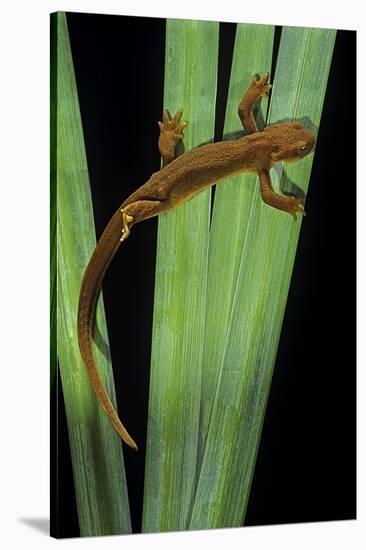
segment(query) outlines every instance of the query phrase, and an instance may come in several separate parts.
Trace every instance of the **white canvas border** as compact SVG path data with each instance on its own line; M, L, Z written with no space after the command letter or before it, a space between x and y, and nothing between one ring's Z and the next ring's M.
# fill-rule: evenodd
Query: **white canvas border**
M364 349L365 261L364 248L365 226L361 211L365 194L359 162L358 214L358 315L359 319L358 388L358 454L359 520L353 521L288 525L170 534L66 540L57 543L41 531L30 527L26 520L48 518L49 486L48 480L49 460L48 418L49 412L48 288L49 136L49 13L56 10L234 21L326 27L358 30L359 97L361 101L364 77L361 64L364 59L364 29L362 4L354 0L339 4L309 0L305 2L265 1L252 3L227 0L217 5L209 1L176 3L137 1L88 0L23 2L15 0L2 6L0 39L1 73L1 165L1 220L2 266L1 273L2 347L7 351L1 362L2 388L0 404L1 440L0 497L2 533L1 540L5 548L27 547L40 549L53 545L103 548L123 545L125 549L151 547L170 548L200 547L204 544L219 547L286 550L330 547L334 549L361 548L365 532L365 431L363 423L365 416L365 400ZM365 113L360 100L358 106L358 149L362 160L365 142L361 132ZM335 136L335 157L341 153L342 138ZM333 182L324 182L334 192Z

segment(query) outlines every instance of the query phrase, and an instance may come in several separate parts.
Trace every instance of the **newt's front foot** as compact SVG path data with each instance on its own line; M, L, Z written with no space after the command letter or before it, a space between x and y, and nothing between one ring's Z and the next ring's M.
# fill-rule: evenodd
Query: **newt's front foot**
M168 112L164 109L162 122L158 122L160 130L159 142L158 143L160 153L163 158L165 165L175 159L176 153L176 148L179 141L184 137L182 131L187 126L187 122L180 122L183 110L180 110L176 112L172 119L169 118Z
M303 201L297 197L293 196L287 198L287 204L286 211L293 217L295 222L297 219L297 214L304 215L305 217L306 213L301 203Z
M255 74L252 79L250 87L254 90L255 90L256 96L257 98L261 97L265 97L268 96L269 91L272 87L272 85L268 84L269 78L269 74L267 71L261 78L259 75Z

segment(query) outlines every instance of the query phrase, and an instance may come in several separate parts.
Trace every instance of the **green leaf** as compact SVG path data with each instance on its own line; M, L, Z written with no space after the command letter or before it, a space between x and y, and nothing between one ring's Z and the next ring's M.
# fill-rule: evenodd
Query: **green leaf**
M256 176L251 174L244 174L228 179L218 185L216 189L210 234L207 300L203 360L199 457L198 472L200 468L210 420L225 344L242 251L244 245L256 181ZM238 115L238 108L240 101L254 74L269 72L271 67L274 32L274 26L237 24L224 129L224 139L244 136L243 128ZM263 127L268 105L268 99L263 99L257 118L259 127Z
M149 406L143 521L143 532L182 530L187 528L195 491L202 359L206 296L207 266L210 207L211 194L209 190L202 193L176 210L159 216L158 241ZM183 107L183 120L189 121L184 142L187 150L213 139L214 127L218 51L218 23L177 20L167 20L164 106L173 114Z
M53 393L57 369L57 207L57 104L57 54L56 23L55 16L51 16L50 71L50 389Z
M191 521L190 528L195 529L236 526L242 525L244 520L276 354L301 222L294 222L288 214L270 208L261 201L257 187L252 201L236 285L227 337L203 459ZM270 122L308 117L305 122L319 125L336 31L322 29L284 28L282 33L271 103ZM306 192L310 176L313 154L303 160L290 166L286 171L288 178ZM280 169L282 185L288 180Z
M57 183L57 196L52 198L58 202L51 207L57 209L57 295L58 301L57 324L57 342L59 363L66 411L81 536L127 533L131 531L130 518L121 442L107 418L91 388L78 348L76 326L78 298L81 281L85 268L95 246L95 234L87 165L75 78L65 13L58 13L51 16L51 51L55 57L51 60L53 81L50 89L58 95L53 97L52 142L57 151L54 159ZM115 401L114 388L103 305L100 299L97 314L97 325L105 344L106 352L95 347L96 364L109 394Z

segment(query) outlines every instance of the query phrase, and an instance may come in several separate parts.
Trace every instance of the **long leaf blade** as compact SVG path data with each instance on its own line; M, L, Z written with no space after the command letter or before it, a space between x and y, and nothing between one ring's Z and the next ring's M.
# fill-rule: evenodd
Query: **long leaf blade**
M187 529L195 488L201 378L201 367L206 291L208 240L210 208L210 191L206 191L175 211L160 216L159 221L151 371L143 521L143 532ZM218 40L218 24L210 22L167 20L164 105L173 115L180 107L184 109L183 118L190 123L186 131L185 148L189 149L212 139L214 131L214 116L217 70Z
M242 251L244 244L256 183L256 176L249 174L244 174L228 179L218 185L216 189L210 233L207 300L203 360L199 458L198 468L200 468L210 420L225 344ZM243 136L243 129L238 114L239 103L246 87L255 73L263 73L270 70L274 35L274 26L237 24L224 129L224 137ZM257 117L259 126L263 126L267 111L268 99L261 101L260 109Z
M131 532L130 518L121 442L102 410L91 388L80 355L77 342L76 323L78 297L82 276L90 256L95 246L95 234L87 165L78 99L65 13L52 14L52 41L57 40L57 58L52 61L57 64L57 238L58 356L66 411L81 536L114 534ZM115 400L113 378L109 353L106 357L96 347L95 356L97 365L110 396ZM102 300L100 300L97 313L97 324L108 350L108 340Z
M301 221L295 224L289 216L271 209L262 203L258 192L254 202L242 256L226 345L209 430L190 528L208 528L242 525L244 519L278 343ZM283 28L273 92L271 121L308 116L315 126L319 124L336 31L315 29ZM299 163L294 164L288 172L300 188L306 191L310 175L312 158L310 157Z

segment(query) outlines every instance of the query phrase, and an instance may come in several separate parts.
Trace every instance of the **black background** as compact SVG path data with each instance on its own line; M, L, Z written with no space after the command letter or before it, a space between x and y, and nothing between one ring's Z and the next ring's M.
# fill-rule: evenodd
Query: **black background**
M356 515L356 458L355 333L356 167L355 122L356 34L352 31L338 31L306 205L307 215L303 223L289 295L245 525L350 519ZM163 103L165 20L100 15L68 14L68 23L79 95L98 238L120 203L160 167L157 120L161 119ZM103 288L118 402L126 425L139 444L139 454L123 446L134 532L140 531L144 468L157 220L152 219L134 227L133 234L116 256L106 276ZM50 406L53 420L58 406L58 433L52 432L52 481L56 479L56 451L58 447L58 491L52 494L52 510L58 514L58 533L66 537L79 535L62 391ZM217 98L215 140L221 139L235 28L234 24L220 24L219 90ZM281 28L276 27L275 52L279 43ZM272 80L275 72L275 61L272 66Z

